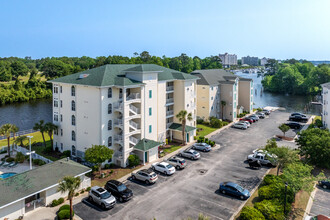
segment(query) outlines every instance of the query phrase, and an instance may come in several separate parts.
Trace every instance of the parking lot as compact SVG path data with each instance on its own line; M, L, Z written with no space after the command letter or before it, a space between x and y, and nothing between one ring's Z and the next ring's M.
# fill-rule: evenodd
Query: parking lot
M268 168L264 167L259 170L251 170L245 162L247 155L252 153L252 150L265 145L267 140L271 138L276 134L281 134L278 126L289 118L289 113L277 111L265 119L260 119L259 122L252 124L248 130L242 130L231 128L226 129L215 135L210 138L218 144L211 152L205 153L201 152L201 158L195 162L187 159L187 167L183 170L179 170L171 176L165 176L159 173L159 180L153 185L149 185L128 179L126 185L133 190L134 195L133 199L125 203L119 203L112 209L104 211L87 202L80 202L74 206L75 213L83 219L140 219L147 220L155 218L158 220L166 219L185 219L189 217L197 218L199 213L203 213L211 219L229 219L244 201L223 195L218 192L219 182L230 181L237 182L251 191L258 184ZM295 136L294 132L291 130L286 134L289 136ZM280 141L278 145L287 145L288 142ZM290 143L293 147L295 143Z
M328 189L324 189L318 186L317 185L317 190L315 195L311 210L309 215L314 216L321 214L326 216L330 216L330 205L329 207L330 201L330 190Z

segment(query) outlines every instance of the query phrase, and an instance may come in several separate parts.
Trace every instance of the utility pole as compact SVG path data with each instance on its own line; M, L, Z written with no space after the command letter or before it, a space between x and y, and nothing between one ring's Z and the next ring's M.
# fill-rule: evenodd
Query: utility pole
M31 139L34 137L32 136L27 136L29 139L29 151L30 149L29 153L26 154L30 156L30 170L32 170L32 153L35 153L35 151L31 151Z

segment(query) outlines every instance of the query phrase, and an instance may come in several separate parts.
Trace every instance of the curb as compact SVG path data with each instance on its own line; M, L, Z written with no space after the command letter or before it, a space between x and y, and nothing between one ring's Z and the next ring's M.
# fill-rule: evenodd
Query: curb
M313 204L316 192L318 191L318 187L317 189L316 184L315 182L314 187L315 188L310 195L309 200L305 209L304 215L303 219L305 219L305 217L309 214Z
M230 219L231 220L235 220L235 218L238 214L239 213L240 213L242 209L250 198L246 200L239 206L239 207L237 211L233 213ZM269 173L271 169L268 169L264 175L262 176L262 180L260 182L250 193L252 196L256 190L260 185L262 182L262 181L267 174Z

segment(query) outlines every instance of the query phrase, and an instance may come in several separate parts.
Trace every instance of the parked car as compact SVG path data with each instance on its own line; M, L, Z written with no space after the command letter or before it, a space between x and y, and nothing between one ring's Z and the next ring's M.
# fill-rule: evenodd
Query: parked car
M265 114L261 112L257 112L256 114L259 118L264 119L265 118Z
M259 117L258 117L254 115L250 115L249 118L253 119L255 122L259 120Z
M295 112L290 115L292 116L299 115L305 117L307 116L303 114L298 112Z
M247 121L239 121L245 123L247 126L249 128L251 124Z
M253 154L248 155L247 159L249 162L257 160L259 160L262 165L271 166L276 166L276 157L273 156L275 155L271 155L267 153L256 152Z
M192 149L188 148L188 149L180 151L179 154L180 157L191 158L189 159L196 160L200 158L200 153Z
M295 116L290 116L289 119L289 121L296 121L301 122L299 121L306 122L308 121L308 119L306 116L298 115L293 115Z
M88 197L90 201L96 203L96 204L101 206L104 209L108 209L114 207L116 203L116 199L113 195L103 188L98 186L93 186L89 192L89 197Z
M311 216L307 215L304 219L305 220L330 220L330 218L324 215Z
M177 169L182 169L186 167L186 161L182 158L174 156L172 157L171 157L166 160L163 161L166 162L172 165L173 166Z
M106 183L105 188L105 189L113 195L121 202L130 200L133 196L133 192L124 184L116 180L110 180Z
M250 123L251 125L254 121L254 120L250 118L246 117L247 118L241 118L240 121L246 121Z
M247 129L248 128L246 124L243 122L237 122L235 123L234 123L232 127L234 128L243 129Z
M266 115L270 115L271 111L269 110L263 109L262 112Z
M330 181L328 180L324 180L317 182L320 184L318 185L325 189L330 189Z
M221 193L226 194L232 195L238 197L243 200L244 199L248 199L250 196L250 192L246 189L245 189L239 185L235 183L231 182L223 182L225 183L220 183L219 190Z
M286 123L286 125L293 129L299 129L303 126L299 123L297 122L288 122L290 123Z
M253 114L249 117L254 117L258 120L257 121L259 120L259 116L255 114Z
M258 120L254 117L249 116L245 118L248 119L249 119L253 121L254 122L256 122Z
M157 171L165 174L166 175L171 175L175 173L175 169L171 164L164 162L156 162L151 165L151 168L155 171Z
M204 152L208 152L211 151L211 146L209 144L203 143L195 143L194 145L193 143L192 149L200 150Z
M132 179L135 180L139 180L146 183L146 184L150 184L154 183L158 180L158 176L153 170L147 169L143 169L132 173Z

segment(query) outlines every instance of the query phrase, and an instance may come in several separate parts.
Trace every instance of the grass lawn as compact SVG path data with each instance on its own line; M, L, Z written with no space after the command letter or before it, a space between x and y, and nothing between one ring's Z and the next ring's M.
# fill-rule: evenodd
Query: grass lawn
M197 131L196 135L198 136L196 137L203 136L204 136L204 137L209 134L218 129L216 128L212 128L212 127L201 124L197 124L197 129L202 129L201 131Z
M177 145L173 145L169 148L167 148L162 151L166 154L167 154L171 153L181 148L183 146Z
M293 215L291 219L298 220L302 220L305 212L306 207L308 203L310 196L311 195L307 192L302 190L296 194L295 199L293 211Z
M19 78L17 78L21 81L20 82L24 83L28 82L29 78L29 74L26 76L19 76ZM0 82L0 84L7 85L14 84L15 82L15 80L10 80L12 81L4 82ZM42 81L46 81L46 78L45 77L40 75L41 74L37 74L36 77L36 78L41 80Z
M36 142L43 142L42 136L40 132L33 132L35 133L26 134L25 136L31 135L32 136L34 137L31 139L31 143ZM0 148L4 146L7 146L7 139L2 139L4 140L0 140ZM45 139L46 142L50 140L50 139L48 135L49 134L44 133ZM29 142L28 140L27 140L22 143L26 146L27 146ZM14 143L13 142L13 138L10 139L10 144Z

